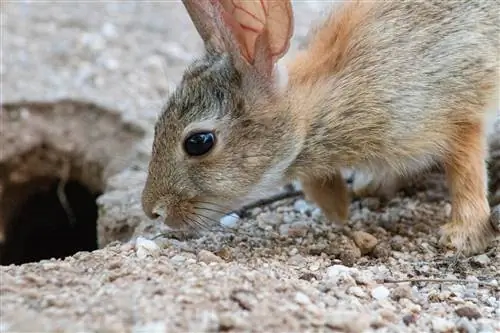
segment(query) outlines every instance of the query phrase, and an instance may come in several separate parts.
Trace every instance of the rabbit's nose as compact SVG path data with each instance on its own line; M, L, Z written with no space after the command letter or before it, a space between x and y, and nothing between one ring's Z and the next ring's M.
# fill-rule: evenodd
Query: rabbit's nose
M160 202L161 203L156 203L153 207L152 211L151 212L152 218L155 219L161 217L165 219L166 217L166 213L165 204Z
M143 210L146 216L151 219L156 219L160 217L161 216L165 217L165 205L158 201L156 201L156 202L152 200L147 196L143 196L142 205Z

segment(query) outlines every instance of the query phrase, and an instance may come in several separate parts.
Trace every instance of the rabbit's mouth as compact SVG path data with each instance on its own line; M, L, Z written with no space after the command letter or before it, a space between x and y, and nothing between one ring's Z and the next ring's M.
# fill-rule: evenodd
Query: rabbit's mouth
M153 210L154 219L161 219L162 222L170 228L174 230L211 230L215 226L219 225L221 218L229 214L233 210L228 205L219 203L209 200L191 200L191 201L175 205L175 207L168 207L162 203L157 204Z

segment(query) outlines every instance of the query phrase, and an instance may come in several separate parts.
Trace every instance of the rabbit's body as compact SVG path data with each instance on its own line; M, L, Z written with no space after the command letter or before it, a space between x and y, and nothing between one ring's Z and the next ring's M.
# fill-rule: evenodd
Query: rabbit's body
M276 66L287 74L272 70L275 60L287 50L284 41L290 33L268 33L254 44L243 38L236 40L227 36L245 36L246 31L240 31L222 15L218 26L204 19L203 5L184 0L207 47L207 56L189 69L158 123L148 179L143 196L144 208L149 217L160 211L168 225L198 224L216 219L248 198L293 179L299 179L308 198L316 202L330 221L343 222L347 219L349 197L339 169L352 168L369 175L355 181L358 192L392 193L399 185L399 179L437 163L445 165L450 187L453 209L451 220L444 228L444 239L468 254L484 249L493 234L489 219L486 184L486 128L493 114L499 85L500 23L499 6L492 1L433 1L345 2L313 30L309 45L285 66ZM209 131L219 139L202 157L185 156L180 145L190 132ZM284 0L278 4L281 19L291 12ZM250 65L240 58L251 59Z
M454 212L461 220L463 215L473 215L472 219L480 218L479 224L470 221L456 232L464 234L453 240L456 246L474 251L484 247L490 233L486 168L484 162L486 155L486 129L491 127L497 113L498 101L500 39L499 5L491 1L475 2L446 2L438 1L416 2L361 2L351 1L339 8L320 26L305 50L289 63L289 81L287 95L291 112L306 124L302 146L288 172L294 177L298 175L305 183L312 182L311 188L318 188L317 181L331 176L333 168L352 168L360 171L355 179L354 190L361 194L391 195L398 189L401 179L436 163L445 163L451 171L450 187L462 192L457 194L470 209L455 207ZM343 220L348 214L342 202L335 205L330 202L330 218ZM315 189L305 188L316 202L326 200L324 188L314 195Z
M496 5L489 0L482 3L470 2L355 2L349 1L344 8L334 12L301 54L290 62L288 93L291 111L308 124L308 129L303 148L294 167L304 166L309 169L325 167L327 173L332 165L376 168L389 166L403 173L442 158L456 131L456 127L465 122L482 122L495 96L495 89L499 79L498 62L500 51L500 16L493 9Z

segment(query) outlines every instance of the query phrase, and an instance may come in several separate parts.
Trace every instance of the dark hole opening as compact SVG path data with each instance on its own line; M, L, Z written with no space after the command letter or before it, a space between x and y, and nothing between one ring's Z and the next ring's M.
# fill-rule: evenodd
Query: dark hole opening
M98 249L96 224L98 216L97 198L100 193L93 193L83 184L74 180L69 180L62 188L59 178L39 178L15 187L5 192L3 197L4 203L8 205L8 214L3 218L6 225L4 241L0 249L0 265L20 264L53 258L60 259L74 254L80 251L90 251Z

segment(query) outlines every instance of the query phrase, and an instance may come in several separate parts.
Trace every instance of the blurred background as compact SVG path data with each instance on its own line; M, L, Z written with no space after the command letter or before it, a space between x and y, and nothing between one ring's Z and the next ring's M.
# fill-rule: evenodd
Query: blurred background
M126 117L142 121L154 119L162 103L179 78L186 64L201 53L202 43L180 1L3 1L1 47L3 52L0 71L2 76L3 92L2 97L4 101L13 101L21 99L49 99L67 97L87 99L117 108L126 113ZM332 1L293 1L296 18L295 36L291 52L307 33L308 25L325 6L331 5Z

